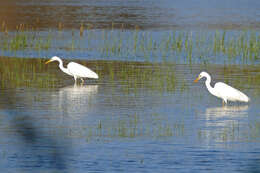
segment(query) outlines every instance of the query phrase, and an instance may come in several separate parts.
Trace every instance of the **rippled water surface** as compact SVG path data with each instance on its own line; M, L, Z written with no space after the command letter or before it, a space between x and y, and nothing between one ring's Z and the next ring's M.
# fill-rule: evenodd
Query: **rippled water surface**
M191 170L203 172L213 172L226 171L230 172L259 170L259 96L259 75L255 75L259 70L254 66L233 66L232 70L226 68L222 65L210 65L206 66L196 65L133 63L102 61L78 61L89 66L102 77L98 80L88 80L86 85L75 84L72 78L61 73L56 64L45 65L43 60L12 59L2 58L1 63L1 98L0 102L1 112L0 122L1 128L0 134L1 138L1 170L10 170L29 171L35 169L45 171L66 169L81 172L89 171L98 172L108 171L115 172L129 171L168 172L179 170L185 172ZM202 68L211 71L214 82L221 80L226 81L231 85L240 89L250 96L252 100L250 104L233 104L223 107L221 101L209 94L203 82L194 85L193 81ZM16 70L11 70L10 60L15 64ZM35 70L32 77L31 70Z
M259 57L260 53L259 18L260 5L258 0L207 1L203 0L185 1L165 0L160 1L150 0L137 1L107 0L87 1L80 0L46 1L35 0L0 1L0 172L206 172L260 172L260 107L260 82ZM208 71L213 79L212 84L222 81L242 91L252 99L249 104L231 103L223 107L221 100L211 95L207 90L203 79L197 83L193 82L201 71ZM83 84L74 84L74 79L59 70L57 62L45 64L46 60L55 55L60 56L66 65L69 61L75 61L84 65L95 71L100 76L98 80L89 79Z
M32 25L36 27L44 28L57 27L59 22L63 23L65 28L78 28L81 23L90 23L99 28L108 27L110 26L112 22L115 23L115 27L119 27L123 24L130 28L133 28L138 25L146 29L184 28L188 29L195 28L209 28L213 29L228 28L259 28L260 16L259 17L260 3L258 0L228 0L214 0L210 1L206 0L185 0L181 1L175 0L161 0L160 2L156 0L142 0L144 1L132 0L125 1L119 0L99 0L95 1L87 0L68 0L56 1L46 0L44 1L38 0L4 1L2 0L0 8L0 19L5 20L9 25L13 27L18 24L23 23Z

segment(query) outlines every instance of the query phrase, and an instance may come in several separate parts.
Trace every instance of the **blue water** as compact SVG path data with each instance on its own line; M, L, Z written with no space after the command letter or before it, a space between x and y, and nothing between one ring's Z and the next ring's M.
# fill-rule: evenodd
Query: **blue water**
M136 32L136 24L140 29L138 35L150 34L158 44L164 46L166 37L173 32L192 34L193 39L198 34L205 34L206 38L214 35L216 30L227 33L227 38L233 37L242 32L255 32L259 38L259 17L260 5L258 0L229 0L210 1L202 0L185 1L165 0L161 1L149 0L140 1L134 0L127 1L117 0L108 1L104 0L92 1L73 0L53 1L0 1L0 23L8 26L8 33L1 30L0 37L0 152L0 172L202 172L260 172L260 149L259 82L258 57L244 59L241 55L231 58L221 54L215 55L212 49L208 50L203 47L193 47L193 56L189 59L186 51L182 51L178 53L169 51L166 54L159 48L148 54L140 49L132 53L133 39L128 40L128 36ZM222 108L222 100L213 97L207 90L203 80L196 84L192 82L203 69L212 75L213 83L220 81L225 82L247 94L252 101L248 104L232 103ZM74 85L73 79L60 71L56 63L45 65L43 61L34 61L38 58L48 58L57 54L67 62L71 60L84 63L99 74L100 80L87 80L85 85ZM21 33L35 39L31 47L26 46L16 50L5 48L6 40L11 42L16 37L16 26L22 23L30 30ZM125 49L118 53L105 52L106 45L112 46L119 34L123 37L122 42ZM80 24L84 24L85 28L91 24L92 39L85 31L81 38L79 31ZM38 41L48 41L48 37L52 39L49 48L37 49ZM106 32L112 36L102 40L102 32ZM204 58L200 58L200 51L207 51ZM58 30L59 22L62 28ZM21 59L10 58L15 56ZM31 31L32 26L36 31ZM125 28L121 29L123 23Z
M24 1L20 1L2 2L0 18L6 21L11 26L22 23L29 24L41 29L58 28L58 22L63 23L65 28L79 28L81 23L89 23L98 28L110 27L112 22L119 25L114 27L121 27L122 23L131 29L138 25L145 29L154 29L177 28L181 29L185 28L190 29L198 28L205 29L205 28L214 29L228 28L235 29L259 28L260 16L259 18L260 4L259 0L228 0L214 0L210 1L206 0L185 0L181 1L175 0L162 0L159 2L156 0L145 0L141 1L135 0L124 1L120 0L112 0L108 1L104 0L93 1L73 0L53 1L28 0ZM14 10L9 10L11 8Z
M124 30L105 30L95 29L93 30L85 30L83 36L80 36L79 30L73 31L68 30L60 31L55 30L34 32L30 31L20 32L11 32L7 35L4 33L0 33L0 42L3 46L0 52L1 56L9 57L32 58L50 58L55 55L65 59L100 60L122 61L135 62L167 63L190 64L251 64L259 64L259 55L260 49L257 43L259 42L259 32L255 30L242 31L226 30L205 31L197 30L192 31L186 30L148 31ZM220 36L216 39L222 39L224 34L224 45L225 51L214 52L215 47L214 43L216 33ZM22 46L16 48L15 40L25 36L26 40ZM176 43L181 38L181 49L176 48ZM240 49L241 36L244 36L242 49ZM230 48L232 53L236 52L235 55L229 53ZM188 43L191 39L192 44ZM253 41L254 46L251 45ZM220 44L216 45L221 46Z
M259 106L260 98L254 93L259 91L258 85L251 85L248 89L245 84L241 89L252 99L250 104L233 104L223 107L221 101L208 93L203 81L194 85L193 80L198 74L201 66L175 65L171 67L175 71L177 81L185 80L185 89L178 85L173 90L162 90L156 87L149 88L149 80L140 81L141 85L134 86L130 81L123 82L120 78L111 79L108 73L103 73L103 77L98 81L88 81L88 85L74 85L71 77L63 75L54 87L19 87L15 89L2 88L1 93L0 142L1 170L15 172L34 172L35 170L45 172L55 171L60 172L173 172L247 172L259 170ZM234 66L234 71L224 76L216 70L224 66L209 66L214 81L227 80L229 84L234 86L237 80L234 76L240 76L244 84L248 77L239 66ZM254 73L255 68L248 66L250 73ZM59 71L54 63L52 72ZM158 70L164 71L165 66L161 66ZM150 67L145 64L144 69ZM41 72L36 76L41 77Z

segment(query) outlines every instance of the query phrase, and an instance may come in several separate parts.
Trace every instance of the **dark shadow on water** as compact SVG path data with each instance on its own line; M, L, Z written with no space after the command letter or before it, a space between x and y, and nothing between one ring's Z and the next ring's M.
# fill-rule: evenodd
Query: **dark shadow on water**
M16 170L22 170L28 172L35 172L35 167L39 170L46 171L60 171L64 172L67 168L67 164L65 159L69 152L69 147L68 143L64 144L62 141L63 137L62 134L56 137L51 135L48 130L46 130L40 121L36 114L27 110L33 109L30 106L26 105L26 98L19 98L17 90L11 90L13 91L1 90L1 102L9 103L1 106L1 110L5 112L4 115L1 115L3 122L4 120L5 127L2 127L2 134L0 135L6 136L15 141L8 145L4 145L5 150L12 150L8 152L7 158L12 158L9 162L9 164L0 166L2 170L5 170L12 166L9 165L15 165ZM44 122L47 127L50 123L51 119ZM51 117L51 115L46 115L46 118ZM12 153L14 153L14 157Z
M199 162L190 162L190 153L185 153L185 145L193 151L193 147L198 145L207 151L220 149L219 159L213 159L210 165L215 170L223 169L218 172L223 172L226 163L231 164L230 169L235 169L242 165L244 170L255 172L259 171L257 150L259 146L255 141L259 142L259 127L253 123L258 119L258 108L259 99L258 95L253 96L254 92L259 92L259 81L257 77L250 75L259 67L249 66L242 68L238 66L226 71L221 65L208 65L209 70L213 73L216 80L224 81L235 87L243 90L251 96L254 101L248 105L234 105L222 107L220 100L215 100L204 87L205 83L193 84L194 77L201 70L201 66L194 65L190 66L175 64L159 64L109 61L96 61L90 62L81 60L82 64L94 69L100 76L99 80L88 81L83 85L73 85L73 78L61 72L56 64L47 66L43 63L47 60L37 59L0 58L0 110L8 113L4 116L0 115L0 133L3 137L0 141L1 148L0 153L7 151L6 157L2 159L5 166L0 165L5 170L10 167L32 172L50 170L63 172L72 167L77 171L85 167L87 171L100 169L109 170L116 170L120 164L125 170L129 170L129 164L125 159L131 159L131 154L123 152L132 152L132 157L146 157L143 165L149 169L145 172L152 172L154 167L158 167L159 172L169 171L168 169L186 162L182 160L189 160L186 170L192 170ZM201 155L202 165L201 169L206 168L203 164L208 162L209 155ZM166 158L167 164L159 165L157 159ZM133 161L132 172L141 172ZM191 106L198 108L198 112L190 110ZM180 147L179 152L175 148L169 147L175 145ZM174 158L181 159L178 163L174 162ZM258 127L249 129L250 124ZM226 147L234 144L235 149ZM209 105L221 105L218 107L209 107ZM165 140L165 144L161 143L159 139ZM147 143L152 144L155 148L151 148ZM144 153L145 148L151 152ZM251 140L249 135L254 135ZM195 149L195 153L201 153ZM194 160L198 160L195 156Z
M245 172L252 173L259 173L260 171L260 158L258 158L253 160L249 163L248 167L249 167L247 171L243 171Z
M37 162L26 162L26 158L19 160L18 163L21 162L22 168L26 168L31 167L31 168L39 166L42 168L47 168L56 170L62 170L66 169L66 162L64 158L66 154L66 147L61 145L57 140L40 130L36 127L35 122L36 120L30 116L25 115L17 114L11 116L15 116L10 123L10 127L14 129L20 139L19 141L19 145L23 146L31 152L30 159Z

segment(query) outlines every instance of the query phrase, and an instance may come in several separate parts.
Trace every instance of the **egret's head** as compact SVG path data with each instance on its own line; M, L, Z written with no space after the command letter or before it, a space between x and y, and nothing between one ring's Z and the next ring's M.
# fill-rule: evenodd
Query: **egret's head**
M210 75L208 73L203 71L203 72L200 73L198 77L194 80L194 82L198 82L201 78L206 77L206 78Z
M55 56L54 56L44 64L47 64L54 61L59 61L61 59L59 57Z

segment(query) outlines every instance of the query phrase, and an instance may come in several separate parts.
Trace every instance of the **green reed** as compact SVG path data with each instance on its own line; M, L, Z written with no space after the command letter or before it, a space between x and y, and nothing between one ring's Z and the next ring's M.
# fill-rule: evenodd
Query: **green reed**
M48 87L52 87L56 85L58 81L58 77L54 74L49 72L48 68L49 67L45 65L45 59L30 59L12 58L8 58L0 57L1 81L1 87L4 88L8 87L9 88L24 87L22 86L33 87L38 87L43 88Z
M73 60L88 67L98 73L100 77L99 81L105 80L109 83L116 86L121 86L122 90L127 93L131 92L137 95L142 94L143 89L150 91L152 94L156 93L173 92L185 85L185 81L181 81L176 77L173 65L144 63L130 62L127 63L118 61L95 61L87 62L85 61ZM67 79L72 85L74 81L72 78L62 73L58 67L57 63L54 63L46 65L45 63L48 59L38 59L16 58L10 58L0 57L1 83L2 87L31 87L48 88L57 87L61 82L64 83L64 79ZM66 65L68 61L64 59L64 65Z
M112 24L110 29L104 30L93 29L93 25L81 23L78 30L73 30L69 36L69 32L64 29L64 24L60 23L59 22L57 30L62 33L58 34L57 35L55 30L48 30L46 35L27 26L21 25L17 26L16 30L11 32L8 30L5 22L3 21L0 36L0 49L2 49L2 55L5 55L5 51L22 51L29 50L46 51L58 48L65 51L94 51L100 56L109 58L112 57L122 57L129 60L137 59L148 61L150 62L156 59L163 61L182 60L185 62L192 63L197 60L200 62L207 62L214 58L224 56L226 61L236 60L237 58L242 59L243 63L252 62L258 59L260 48L260 37L258 32L249 30L241 31L235 31L217 30L214 32L210 31L206 32L196 31L173 31L157 32L140 30L138 26L133 30L124 30L123 25L120 30L113 29L115 24ZM57 45L57 41L60 41L60 45Z
M85 137L89 141L99 138L105 138L103 139L110 138L108 139L115 138L129 138L148 137L159 138L163 137L182 136L184 133L185 128L183 122L167 123L162 115L157 115L161 118L156 118L154 119L153 115L148 116L153 120L147 122L147 120L141 118L141 116L135 113L134 115L129 115L128 118L112 118L115 116L110 116L110 117L88 125L83 127L77 127L77 129L71 129L69 136L74 137Z
M141 89L145 89L152 92L150 93L153 94L152 90L153 91L164 92L168 91L173 92L181 87L185 81L178 81L178 80L175 74L174 68L172 65L160 64L141 63L133 62L132 63L114 62L104 63L100 62L98 66L102 66L103 71L99 73L107 74L108 80L112 83L116 82L116 85L121 85L124 92L128 93L133 92L137 94L142 94Z

